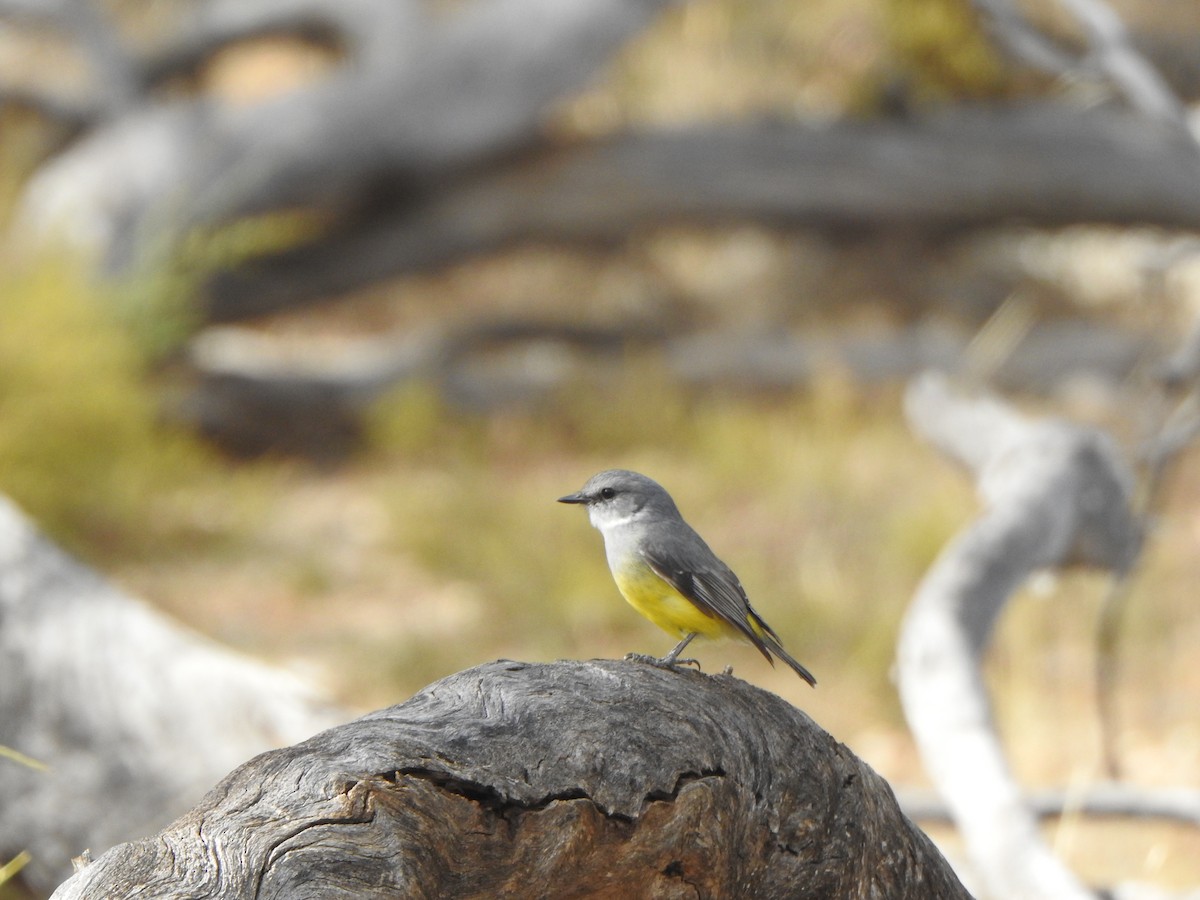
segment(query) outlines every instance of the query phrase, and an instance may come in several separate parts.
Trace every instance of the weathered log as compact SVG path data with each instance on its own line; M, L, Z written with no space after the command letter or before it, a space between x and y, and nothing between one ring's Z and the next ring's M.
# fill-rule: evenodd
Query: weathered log
M965 898L969 896L931 841L902 815L885 781L792 705L727 674L714 676L623 661L528 663L498 661L445 678L403 703L330 730L300 744L258 756L231 773L194 810L154 837L116 847L80 871L54 894L57 900L130 897L207 898L627 897L902 898Z
M70 858L86 847L101 850L161 826L190 807L217 779L252 753L300 740L346 717L295 676L217 645L121 591L53 545L8 501L0 496L0 742L47 765L45 772L0 759L0 860L27 849L33 859L20 875L32 889L48 892L70 872Z
M306 0L303 11L292 5L296 18L321 18L352 37L353 58L311 85L251 106L215 102L212 98L146 102L100 126L43 167L27 186L21 229L61 234L122 271L146 262L146 253L171 249L192 227L222 223L240 215L292 207L315 207L337 214L363 203L379 204L382 184L391 195L408 199L431 190L441 180L512 152L537 138L548 103L579 89L625 40L640 31L669 0L480 0L435 13L416 2Z
M930 777L948 805L988 895L998 900L1078 900L1094 897L1041 839L1036 821L1010 771L993 721L979 661L995 621L1015 589L1037 568L1085 564L1126 573L1141 549L1141 526L1131 509L1132 475L1110 437L1099 430L1054 420L1029 420L993 397L960 397L942 377L930 373L912 383L905 403L912 428L975 474L985 505L984 512L947 546L924 578L903 621L898 650L898 681L903 708Z
M592 0L567 4L538 0L476 0L435 16L413 2L293 0L248 4L231 0L201 4L177 37L151 59L114 61L113 41L82 40L97 69L121 70L122 77L92 79L99 86L127 85L97 105L98 126L40 170L24 194L19 229L32 234L57 225L118 268L133 266L174 246L191 228L218 225L244 214L299 208L317 210L330 229L317 242L228 271L208 286L206 313L225 321L319 301L396 274L430 268L524 240L621 242L636 225L686 221L706 224L750 219L783 227L916 228L934 232L1014 220L1053 225L1082 222L1143 223L1190 229L1200 227L1200 167L1194 143L1178 128L1160 127L1134 115L1070 108L953 110L932 120L709 126L546 148L539 129L549 103L578 89L621 43L647 24L669 0ZM168 73L177 75L233 41L265 33L316 34L346 56L325 77L254 107L155 94L147 87Z
M956 109L925 120L708 126L620 135L609 139L523 154L465 180L441 184L437 192L345 224L314 243L259 259L215 277L207 288L203 313L211 321L232 321L329 300L348 291L397 274L434 269L468 257L525 242L621 245L638 226L679 224L720 225L749 221L781 228L814 227L855 231L893 229L937 233L1016 222L1050 227L1081 223L1150 224L1200 230L1200 157L1191 141L1176 131L1127 114L1035 106L1023 109Z
M453 330L431 329L410 335L404 342L382 338L347 340L326 354L279 353L279 342L257 332L226 326L206 330L193 341L187 365L191 386L171 414L228 450L244 456L283 452L321 460L334 460L359 445L363 411L384 392L413 379L437 386L448 403L477 410L535 403L580 377L597 360L608 366L632 345L660 352L670 375L685 387L705 389L717 384L752 391L799 390L833 368L864 384L898 383L929 367L955 370L963 361L970 337L953 329L926 324L889 332L814 334L701 332L681 335L635 322L623 327L592 328L550 322L516 321L477 324ZM1068 379L1082 376L1111 386L1120 383L1155 347L1148 338L1086 321L1045 322L1030 329L995 373L996 382L1010 389L1051 394ZM554 348L551 354L529 352L537 348Z

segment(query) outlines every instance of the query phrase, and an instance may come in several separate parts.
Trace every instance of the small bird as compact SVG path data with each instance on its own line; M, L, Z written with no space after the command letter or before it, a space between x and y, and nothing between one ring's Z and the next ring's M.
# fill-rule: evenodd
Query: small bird
M695 660L678 660L680 654L698 635L707 638L730 637L748 640L774 665L773 654L786 662L805 681L815 687L815 677L783 649L776 633L752 607L736 575L683 519L669 493L651 478L629 470L613 469L595 474L578 492L558 498L558 502L585 505L592 525L603 534L609 568L622 595L638 612L681 641L662 659L646 658L669 667Z

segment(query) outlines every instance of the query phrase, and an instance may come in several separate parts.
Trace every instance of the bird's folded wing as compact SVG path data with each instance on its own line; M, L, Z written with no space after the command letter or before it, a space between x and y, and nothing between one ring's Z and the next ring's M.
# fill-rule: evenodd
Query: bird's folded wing
M670 584L704 613L721 619L738 629L770 660L770 655L761 638L750 626L751 608L742 586L733 572L726 567L711 567L700 570L682 565L680 561L667 553L642 550L642 556L653 571Z

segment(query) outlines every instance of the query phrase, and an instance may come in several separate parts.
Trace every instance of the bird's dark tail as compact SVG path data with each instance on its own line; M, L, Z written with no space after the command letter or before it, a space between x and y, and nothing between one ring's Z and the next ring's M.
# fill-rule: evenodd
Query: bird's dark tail
M774 630L751 608L748 621L751 629L754 633L754 643L767 659L774 664L772 653L781 659L812 687L816 686L816 679L809 671L783 648Z
M816 679L804 666L783 649L779 642L768 635L762 638L770 651L781 659L812 687L816 686Z

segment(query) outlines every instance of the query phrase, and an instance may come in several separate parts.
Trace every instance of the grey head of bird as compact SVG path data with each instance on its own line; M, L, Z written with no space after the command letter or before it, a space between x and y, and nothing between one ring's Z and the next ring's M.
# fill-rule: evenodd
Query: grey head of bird
M591 523L602 532L609 528L633 522L648 521L658 518L681 518L676 505L666 490L654 480L642 474L622 469L613 469L603 471L591 477L578 492L558 498L558 502L586 505Z

